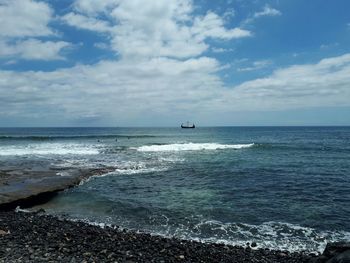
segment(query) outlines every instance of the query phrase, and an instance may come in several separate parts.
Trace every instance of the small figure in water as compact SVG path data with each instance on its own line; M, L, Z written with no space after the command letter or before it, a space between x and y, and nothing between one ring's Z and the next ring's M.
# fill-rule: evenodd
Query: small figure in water
M118 141L116 137L115 141L117 142Z

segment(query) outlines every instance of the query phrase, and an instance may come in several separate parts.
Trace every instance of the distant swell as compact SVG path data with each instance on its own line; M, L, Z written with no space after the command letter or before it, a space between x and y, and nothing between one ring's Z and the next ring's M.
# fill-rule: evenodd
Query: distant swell
M138 151L145 152L156 152L177 151L190 151L211 150L233 149L239 149L252 147L255 143L245 144L228 144L208 143L186 143L182 144L176 144L156 145L142 146L137 148Z
M73 139L99 139L120 138L151 138L156 137L158 136L150 135L137 135L117 134L104 134L100 135L71 135L63 136L55 135L49 136L51 135L45 136L35 136L37 135L29 136L10 136L4 135L0 136L0 140L25 140L40 141L53 140L68 139L66 140Z

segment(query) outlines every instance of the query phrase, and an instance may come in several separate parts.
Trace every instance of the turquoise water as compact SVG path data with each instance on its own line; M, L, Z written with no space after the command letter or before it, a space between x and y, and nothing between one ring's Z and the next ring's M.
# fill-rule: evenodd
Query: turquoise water
M239 244L256 241L260 247L294 250L321 251L328 241L350 240L350 127L226 127L222 128L201 128L191 129L169 128L83 128L37 129L0 129L0 165L34 166L76 169L89 167L94 168L113 167L113 172L87 180L79 186L61 193L53 200L42 206L50 213L98 223L115 224L126 228L168 236L212 242Z

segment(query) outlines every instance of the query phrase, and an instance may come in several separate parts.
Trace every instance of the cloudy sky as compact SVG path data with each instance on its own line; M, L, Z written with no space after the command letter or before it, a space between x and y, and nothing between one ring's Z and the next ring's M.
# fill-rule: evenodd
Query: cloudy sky
M0 126L178 126L182 121L190 120L201 126L215 125L350 125L350 0L251 0L32 0L0 0Z

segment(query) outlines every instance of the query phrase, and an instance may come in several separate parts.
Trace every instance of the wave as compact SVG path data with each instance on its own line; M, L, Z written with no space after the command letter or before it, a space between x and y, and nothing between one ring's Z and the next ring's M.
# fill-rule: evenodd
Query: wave
M156 228L150 229L144 228L143 231L153 234L173 238L173 237L186 240L192 240L205 243L221 243L229 245L246 247L248 243L256 242L258 246L254 249L266 249L279 250L293 252L299 252L322 253L328 242L346 241L350 240L350 232L342 231L324 231L289 223L272 221L263 223L259 225L255 225L243 223L225 223L215 220L205 220L192 224L185 223L172 225L171 220L167 216L161 215L159 220L154 220L156 224ZM129 225L123 226L123 223L117 222L123 227L129 228Z
M0 140L24 140L39 141L54 140L67 139L65 140L74 139L109 139L126 138L130 139L137 138L150 138L159 137L159 136L144 134L137 135L119 134L103 134L101 135L51 135L35 136L37 135L23 136L18 136L2 135L0 136Z
M208 220L195 225L194 228L183 233L179 233L178 237L187 239L191 239L203 242L216 243L221 243L244 246L249 242L257 242L257 248L267 248L277 250L284 250L292 252L299 252L306 251L316 253L322 253L328 242L345 241L350 239L350 232L342 231L322 231L309 227L305 227L289 223L281 222L265 222L259 225L254 225L242 223L223 223L219 221L212 220ZM211 237L198 237L198 233L203 231L211 231Z
M144 174L151 173L160 172L168 170L168 168L166 167L147 167L145 163L141 162L124 162L126 163L119 164L117 168L116 167L114 171L99 175L94 175L88 178L82 180L78 185L82 185L96 178L125 175Z
M33 155L91 155L98 154L99 150L93 147L88 145L78 144L71 144L49 143L43 143L39 144L21 145L16 145L4 146L0 147L0 156L12 156Z
M155 145L150 145L142 146L137 148L136 147L137 151L144 152L155 152L176 151L190 151L211 150L236 149L240 149L247 148L254 146L254 143L246 144L229 144L207 143L184 143L182 144L177 144Z
M171 227L170 219L164 215L158 215L158 220L154 217L156 226L152 228L152 225L144 226L138 224L134 225L131 221L126 220L118 221L99 220L91 217L66 215L64 219L76 222L83 222L103 228L108 227L124 231L130 231L140 233L147 233L156 236L161 236L167 238L176 238L182 240L191 240L203 243L214 243L245 247L249 246L252 242L256 242L257 246L252 249L264 249L294 252L304 252L321 254L329 242L349 241L350 237L350 232L342 231L322 231L312 228L284 222L265 222L259 225L255 225L242 223L225 223L215 220L204 220L193 225L183 224ZM210 231L212 237L206 237L202 236L202 232L208 232Z

